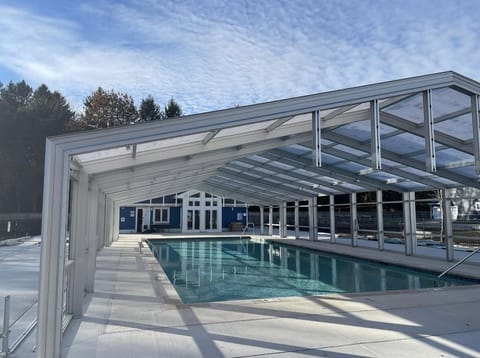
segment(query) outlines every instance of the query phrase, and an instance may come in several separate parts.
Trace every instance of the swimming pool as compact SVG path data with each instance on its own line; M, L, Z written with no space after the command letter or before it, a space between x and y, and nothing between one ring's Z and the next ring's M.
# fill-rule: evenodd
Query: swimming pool
M343 293L385 291L466 285L477 283L471 280L449 277L437 278L436 274L339 255L295 247L283 244L266 242L256 242L246 239L196 239L190 240L150 240L149 244L152 251L184 303L199 303L232 300L318 295L333 293Z

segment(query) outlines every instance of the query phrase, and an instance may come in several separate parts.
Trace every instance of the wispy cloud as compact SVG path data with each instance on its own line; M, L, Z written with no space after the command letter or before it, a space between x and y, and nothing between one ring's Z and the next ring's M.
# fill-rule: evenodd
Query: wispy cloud
M445 1L426 12L427 3L420 0L415 3L407 1L335 3L278 1L267 6L259 2L179 3L175 1L110 2L104 1L83 5L78 11L89 18L88 36L81 17L54 18L8 7L0 7L0 64L36 83L44 82L64 93L77 104L98 85L129 93L138 101L150 93L161 103L173 96L191 113L282 98L438 71L455 70L475 78L480 60L479 40L480 26L474 17L473 5L465 2L456 3Z

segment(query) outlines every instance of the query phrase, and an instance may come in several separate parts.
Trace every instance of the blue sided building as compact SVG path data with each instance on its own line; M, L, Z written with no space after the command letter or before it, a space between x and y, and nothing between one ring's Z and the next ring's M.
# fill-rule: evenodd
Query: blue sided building
M208 193L197 191L191 191L182 193L159 197L120 208L120 233L177 232L207 232L240 231L246 224L248 208L246 204L236 200L219 197Z

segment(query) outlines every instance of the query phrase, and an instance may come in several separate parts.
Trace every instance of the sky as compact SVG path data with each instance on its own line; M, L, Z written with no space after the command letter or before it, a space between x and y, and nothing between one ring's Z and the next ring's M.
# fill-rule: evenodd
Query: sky
M52 90L58 90L66 97L74 109L81 111L84 98L100 87L131 95L138 106L142 98L152 95L161 106L173 96L186 113L190 114L263 102L442 71L452 70L480 81L480 22L478 18L478 1L446 0L272 0L256 1L108 0L75 1L33 0L0 0L0 82L26 80L33 88L44 83Z

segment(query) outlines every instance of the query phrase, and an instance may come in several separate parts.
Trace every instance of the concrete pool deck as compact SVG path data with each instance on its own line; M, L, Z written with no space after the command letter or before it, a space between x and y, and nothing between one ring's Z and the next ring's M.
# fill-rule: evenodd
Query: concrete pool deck
M98 256L95 293L89 297L84 317L73 320L64 337L62 358L104 357L250 357L254 356L271 357L323 356L338 357L471 357L480 355L480 286L375 294L335 295L319 297L307 297L238 301L191 305L182 304L149 250L138 251L138 236L125 236L100 252Z

